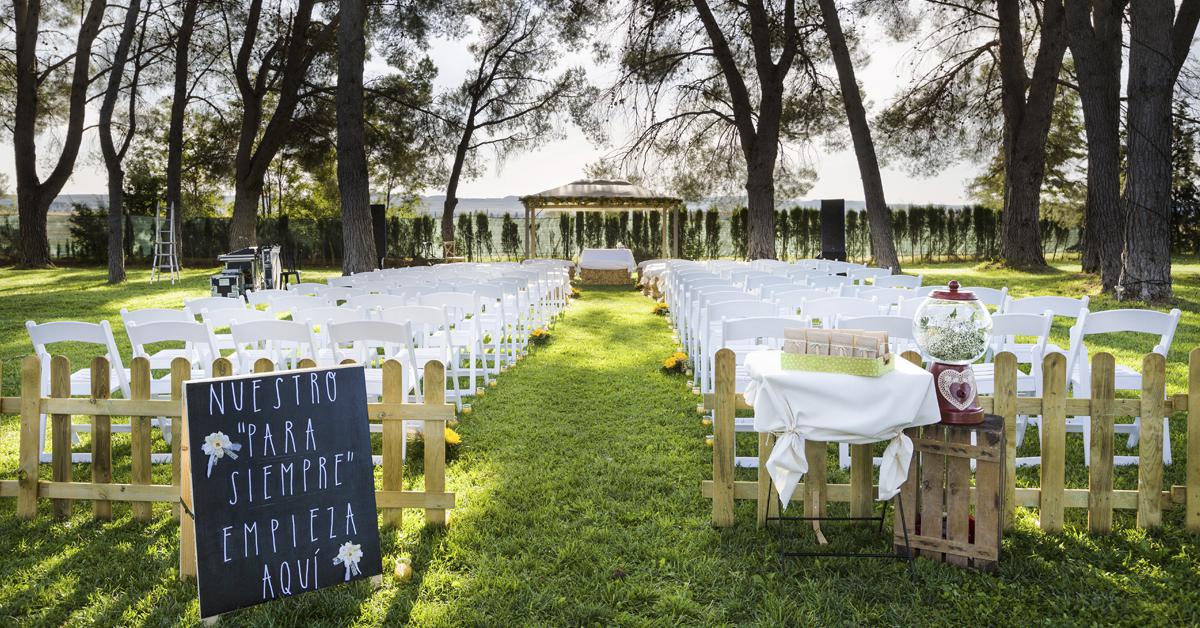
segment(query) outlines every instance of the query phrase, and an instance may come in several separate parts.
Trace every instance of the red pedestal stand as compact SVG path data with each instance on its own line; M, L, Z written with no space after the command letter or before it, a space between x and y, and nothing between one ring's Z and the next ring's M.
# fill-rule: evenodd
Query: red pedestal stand
M955 425L970 425L982 423L985 415L976 400L977 388L973 371L969 365L957 365L934 362L930 369L933 376L943 423Z

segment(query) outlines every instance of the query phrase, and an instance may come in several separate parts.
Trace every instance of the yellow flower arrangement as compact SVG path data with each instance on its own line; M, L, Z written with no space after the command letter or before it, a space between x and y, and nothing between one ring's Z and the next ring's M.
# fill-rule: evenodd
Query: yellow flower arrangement
M672 370L676 368L678 364L678 360L674 357L669 357L664 360L662 364L664 368L668 370Z
M446 445L451 446L456 446L462 443L461 435L449 427L445 427L444 430L444 437Z
M530 340L531 344L540 345L550 340L550 332L544 328L537 328L530 333Z
M666 303L662 302L656 302L652 310L653 314L661 316L665 315L668 311L668 307Z
M681 351L678 351L671 356L677 359L675 360L682 361L686 361L688 358L687 354Z
M669 356L662 361L662 367L665 371L675 373L683 373L687 365L687 355L682 352L676 352Z

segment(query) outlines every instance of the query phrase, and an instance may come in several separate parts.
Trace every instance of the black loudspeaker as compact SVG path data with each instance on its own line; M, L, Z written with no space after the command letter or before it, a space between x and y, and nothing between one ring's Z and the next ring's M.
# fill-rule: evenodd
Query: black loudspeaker
M821 199L821 259L846 261L845 228L845 199Z
M387 241L386 206L382 204L371 204L370 208L372 221L373 233L378 263L376 267L383 268L385 259L387 254Z

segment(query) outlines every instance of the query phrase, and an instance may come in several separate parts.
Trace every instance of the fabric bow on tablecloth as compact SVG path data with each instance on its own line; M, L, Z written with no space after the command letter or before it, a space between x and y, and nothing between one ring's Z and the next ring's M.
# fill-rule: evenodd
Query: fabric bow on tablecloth
M777 489L784 509L809 466L804 449L807 440L853 444L867 444L889 441L881 463L878 499L883 500L893 497L907 478L913 447L911 440L902 431L907 428L938 423L940 417L932 376L918 366L898 357L895 370L880 377L869 377L820 372L786 371L780 367L780 351L757 351L746 357L746 370L752 379L744 394L745 400L755 408L755 430L776 434L776 442L765 466Z

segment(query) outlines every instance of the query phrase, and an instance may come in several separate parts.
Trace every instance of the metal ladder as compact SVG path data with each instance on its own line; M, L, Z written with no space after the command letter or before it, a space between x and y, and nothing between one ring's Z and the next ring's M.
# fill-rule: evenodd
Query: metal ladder
M151 284L164 278L163 271L168 272L172 285L179 277L179 264L176 250L174 224L174 207L169 206L166 212L165 228L159 202L155 202L155 240L154 255L151 276Z

